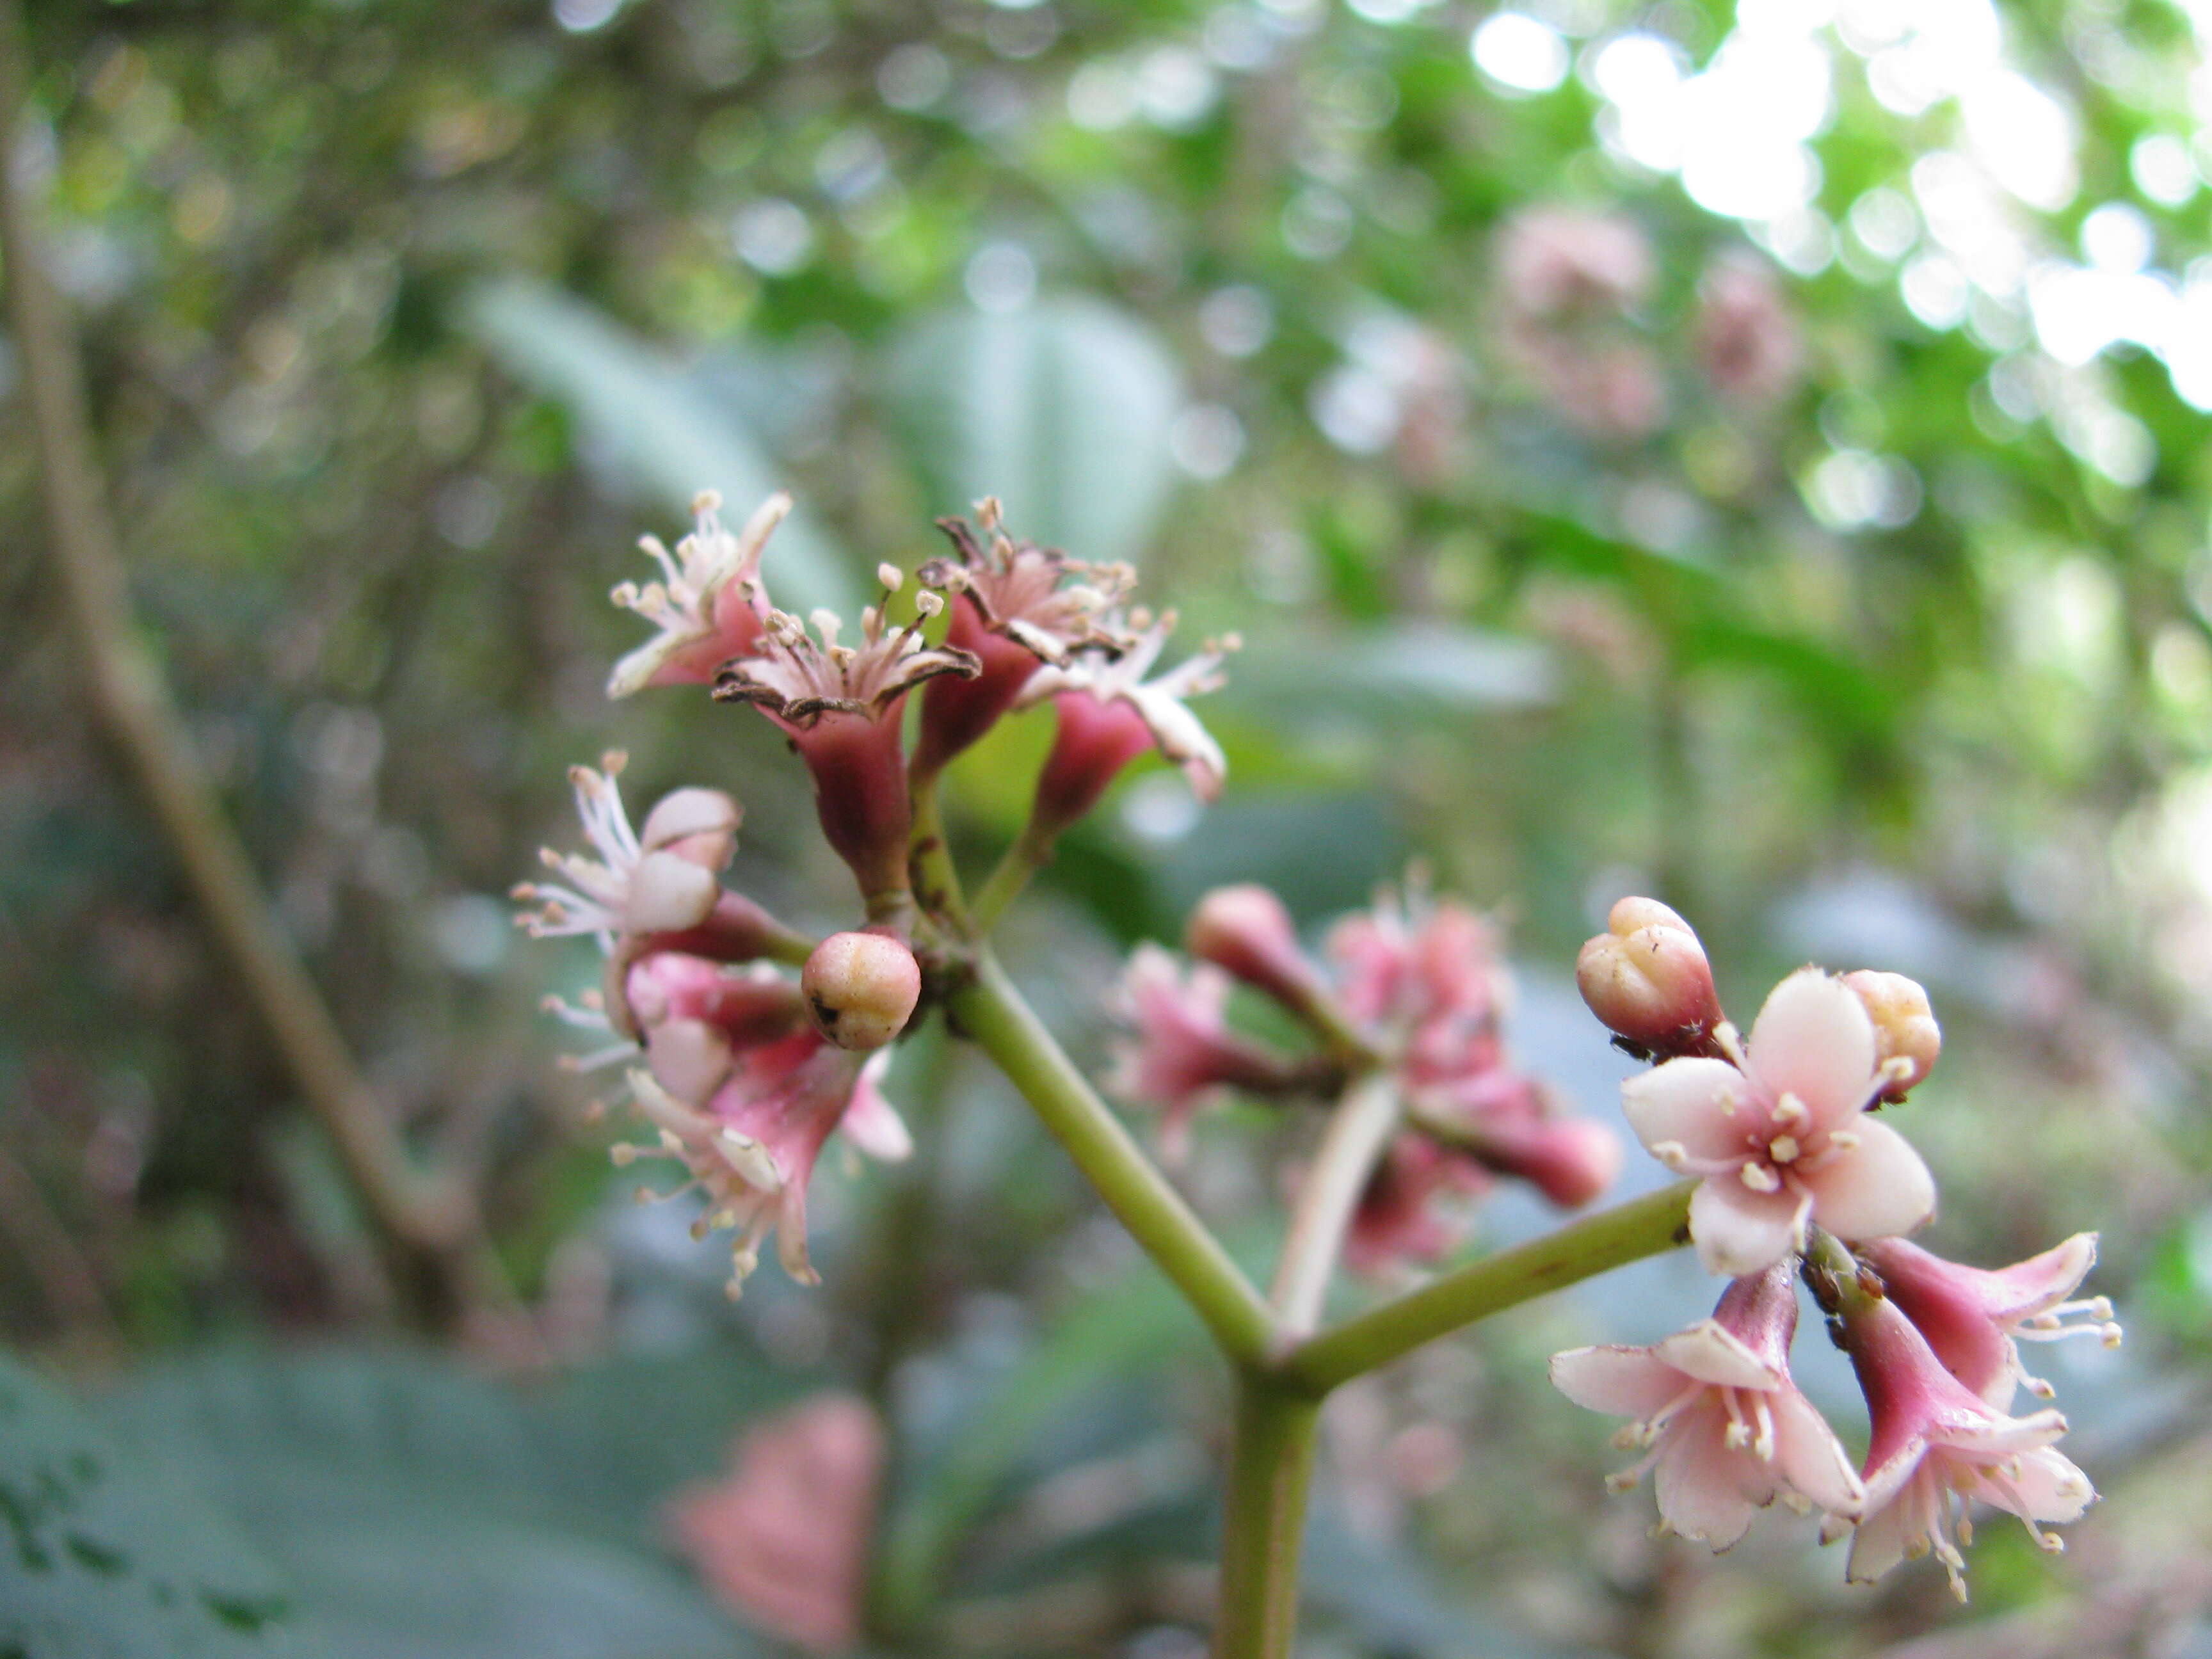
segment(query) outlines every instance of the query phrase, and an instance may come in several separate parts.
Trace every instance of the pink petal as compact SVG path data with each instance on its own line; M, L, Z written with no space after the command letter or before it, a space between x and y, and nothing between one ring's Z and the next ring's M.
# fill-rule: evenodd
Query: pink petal
M1686 1172L1708 1174L1741 1159L1750 1149L1748 1117L1745 1109L1751 1095L1747 1079L1726 1062L1707 1057L1674 1059L1623 1084L1622 1103L1632 1127L1646 1147L1673 1166ZM1660 1150L1679 1146L1679 1157Z
M1674 1532L1721 1551L1733 1546L1747 1532L1756 1507L1772 1498L1774 1487L1753 1457L1729 1449L1722 1438L1729 1422L1722 1407L1709 1396L1669 1425L1655 1474L1655 1490L1662 1518Z
M1735 1335L1709 1317L1661 1341L1652 1351L1655 1356L1680 1372L1703 1382L1766 1392L1781 1387L1786 1379L1781 1371L1764 1360Z
M1732 1173L1707 1177L1692 1195L1689 1213L1690 1230L1700 1261L1707 1271L1742 1278L1763 1272L1801 1244L1808 1201L1786 1187L1772 1194L1753 1192Z
M2033 1316L2071 1297L2096 1262L2098 1234L2087 1232L2077 1234L2049 1250L2003 1269L1972 1275L1991 1317L2010 1324Z
M1686 1385L1686 1378L1645 1348L1608 1346L1580 1348L1555 1354L1549 1364L1553 1383L1577 1405L1611 1415L1646 1419L1680 1395Z
M1796 1095L1812 1113L1808 1128L1844 1127L1861 1109L1873 1091L1876 1053L1875 1031L1863 1004L1850 988L1814 968L1792 973L1771 993L1754 1024L1747 1046L1747 1068L1763 1094L1774 1100L1785 1092Z
M1768 1401L1775 1421L1775 1466L1789 1486L1820 1509L1847 1517L1858 1513L1864 1500L1864 1489L1842 1444L1819 1411L1793 1386L1778 1390Z
M1900 1498L1893 1498L1869 1514L1856 1527L1846 1569L1847 1583L1872 1583L1905 1559L1907 1543L1906 1504Z
M838 1127L854 1146L867 1155L884 1162L900 1162L910 1156L914 1149L911 1135L896 1110L880 1091L880 1079L888 1068L891 1051L887 1047L873 1054L860 1072L852 1097Z
M1862 1116L1850 1129L1860 1143L1824 1167L1799 1177L1814 1198L1814 1215L1820 1224L1849 1242L1906 1233L1926 1221L1934 1212L1936 1195L1933 1178L1919 1155L1900 1134L1879 1121Z

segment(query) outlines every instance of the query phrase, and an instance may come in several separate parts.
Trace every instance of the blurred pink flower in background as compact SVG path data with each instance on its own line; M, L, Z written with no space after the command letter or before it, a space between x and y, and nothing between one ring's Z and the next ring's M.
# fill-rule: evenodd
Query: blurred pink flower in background
M1701 370L1717 392L1739 403L1759 407L1777 402L1796 386L1804 364L1802 336L1771 267L1747 252L1738 251L1715 260L1701 281L1695 325L1695 354Z
M687 1488L669 1506L671 1539L721 1603L748 1620L813 1652L836 1652L853 1646L860 1634L866 1561L873 1531L884 1451L884 1431L872 1408L855 1395L823 1393L756 1424L739 1437L726 1477Z

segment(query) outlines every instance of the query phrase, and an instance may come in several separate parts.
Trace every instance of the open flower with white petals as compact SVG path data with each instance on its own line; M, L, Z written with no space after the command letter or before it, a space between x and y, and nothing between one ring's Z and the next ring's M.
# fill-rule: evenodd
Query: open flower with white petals
M646 618L657 630L654 637L622 659L611 675L607 695L619 699L651 686L711 684L720 664L751 647L763 634L769 608L757 574L761 555L771 533L793 508L793 498L781 490L770 496L734 536L720 523L720 495L706 490L695 499L696 529L680 540L672 556L657 537L645 536L639 544L661 567L661 579L642 585L624 581L611 591L612 602Z
M910 811L900 718L905 696L915 687L939 676L973 677L980 666L970 651L927 644L921 628L945 603L933 592L918 594L916 621L901 629L888 624L884 606L903 581L900 572L887 565L879 568L884 601L863 611L860 644L842 644L841 620L828 611L813 613L813 632L786 612L769 611L763 637L750 653L725 665L715 682L715 698L755 703L789 735L815 781L817 811L825 837L853 868L867 897L905 890Z
M1624 1109L1644 1145L1672 1170L1705 1177L1690 1202L1690 1227L1700 1260L1708 1270L1738 1276L1759 1273L1802 1243L1811 1220L1851 1242L1907 1233L1933 1213L1936 1189L1925 1164L1902 1136L1865 1113L1894 1076L1878 1062L1875 1033L1863 1003L1844 983L1809 967L1789 976L1770 994L1744 1046L1724 1024L1714 1036L1734 1061L1693 1056L1672 1060L1623 1085Z
M1571 1400L1590 1409L1635 1419L1615 1437L1622 1449L1646 1449L1638 1463L1608 1478L1608 1486L1625 1492L1656 1465L1655 1486L1663 1527L1723 1551L1746 1534L1755 1510L1781 1498L1796 1507L1814 1506L1844 1516L1857 1514L1865 1493L1832 1430L1790 1380L1786 1358L1797 1317L1793 1260L1731 1285L1711 1316L1650 1347L1596 1346L1561 1352L1550 1362L1552 1380Z
M665 1156L683 1164L690 1178L674 1192L640 1195L663 1198L702 1190L708 1206L693 1230L702 1238L710 1231L735 1230L730 1290L733 1298L757 1263L760 1244L772 1230L786 1272L803 1284L817 1282L806 1251L806 1192L814 1165L829 1135L842 1125L858 1146L878 1156L902 1157L911 1148L903 1127L881 1095L866 1056L833 1047L810 1029L738 1055L734 1070L703 1108L681 1100L662 1085L651 1069L633 1069L628 1077L637 1107L658 1131L656 1145L615 1146L615 1162L626 1164L641 1157Z
M2077 1520L2096 1497L2089 1480L2054 1446L2068 1425L2055 1408L2016 1418L2004 1414L1952 1376L1901 1308L1887 1298L1859 1297L1848 1303L1842 1317L1842 1340L1859 1376L1871 1416L1871 1443L1863 1474L1866 1492L1863 1517L1856 1523L1846 1576L1853 1582L1872 1583L1901 1561L1933 1553L1946 1568L1954 1595L1966 1600L1962 1546L1972 1542L1969 1506L1978 1501L2018 1516L2039 1548L2057 1553L2064 1541L2039 1523ZM1828 1522L1826 1536L1839 1536L1850 1522L1841 1516Z
M586 838L599 858L542 849L541 860L566 882L521 884L511 896L538 907L517 920L534 937L597 934L611 950L617 935L679 931L696 926L713 914L720 889L715 875L731 859L741 813L735 801L719 792L690 787L672 792L648 814L641 832L632 830L617 782L626 759L618 750L603 757L601 771L578 765L569 772Z
M2088 1336L2116 1348L2123 1338L2108 1298L2071 1299L2095 1261L2097 1235L2082 1232L2028 1260L1994 1271L1949 1262L1903 1239L1878 1239L1862 1247L1860 1256L1878 1273L1890 1299L1906 1315L1952 1376L1972 1393L1999 1410L2008 1410L2021 1384L2040 1399L2052 1396L2050 1384L2027 1373L2019 1358L2017 1340L2050 1341Z
M1171 612L1147 624L1140 614L1132 619L1137 634L1127 651L1085 650L1061 665L1046 665L1036 671L1022 690L1017 706L1028 708L1052 699L1059 718L1058 735L1038 784L1036 818L1056 831L1085 815L1127 763L1152 747L1180 768L1200 799L1211 802L1218 797L1227 765L1220 747L1186 705L1188 699L1224 685L1223 663L1242 641L1234 635L1210 641L1174 669L1147 681L1176 623Z

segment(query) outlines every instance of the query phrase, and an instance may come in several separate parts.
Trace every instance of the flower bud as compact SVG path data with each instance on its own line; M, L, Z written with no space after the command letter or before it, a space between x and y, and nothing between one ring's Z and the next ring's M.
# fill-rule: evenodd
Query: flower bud
M1322 989L1317 971L1300 947L1291 919L1283 902L1271 890L1254 883L1214 889L1204 896L1189 918L1185 934L1185 946L1192 957L1214 964L1272 996L1293 1011L1304 1009Z
M1652 899L1631 896L1616 902L1608 915L1607 932L1589 939L1577 956L1577 979L1585 1002L1605 1025L1622 1037L1662 1055L1699 1052L1710 1030L1723 1018L1707 957L1694 932L1674 911Z
M742 810L735 800L720 791L695 787L681 787L663 797L644 820L639 836L641 851L646 854L665 852L714 872L726 867L733 855Z
M1941 1054L1942 1036L1925 989L1916 981L1901 975L1872 970L1861 970L1842 975L1842 981L1865 1006L1875 1030L1878 1060L1886 1085L1881 1098L1893 1103L1903 1100L1909 1091L1929 1075Z
M817 1029L831 1042L846 1049L866 1050L883 1047L900 1032L916 1007L921 990L920 969L910 950L897 939L880 933L848 932L831 935L813 951L802 970L801 990Z

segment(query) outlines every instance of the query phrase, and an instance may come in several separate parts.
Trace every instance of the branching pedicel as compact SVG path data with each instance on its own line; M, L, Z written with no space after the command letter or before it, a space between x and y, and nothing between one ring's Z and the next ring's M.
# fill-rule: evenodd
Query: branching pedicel
M1593 1347L1557 1356L1553 1377L1577 1402L1632 1419L1618 1443L1645 1455L1613 1484L1656 1471L1662 1525L1724 1549L1777 1498L1853 1536L1850 1576L1870 1580L1904 1558L1935 1553L1960 1589L1970 1502L2014 1511L2046 1548L2094 1494L2053 1443L2065 1426L2055 1410L2008 1415L2023 1371L2016 1343L2086 1332L2118 1341L2107 1304L2069 1299L2094 1259L2087 1234L2001 1273L1955 1267L1904 1240L1934 1212L1933 1178L1881 1112L1929 1074L1942 1042L1923 992L1895 975L1800 970L1775 989L1746 1041L1723 1016L1703 946L1680 916L1650 899L1624 899L1577 964L1583 996L1626 1049L1660 1063L1623 1089L1630 1127L1685 1183L1468 1265L1324 1329L1339 1266L1393 1279L1457 1244L1467 1202L1509 1177L1571 1209L1595 1200L1620 1171L1620 1137L1571 1112L1507 1050L1511 986L1492 925L1418 883L1338 923L1315 958L1275 895L1253 885L1209 893L1188 921L1186 961L1140 945L1114 999L1127 1030L1109 1087L1158 1113L1164 1152L1178 1161L1195 1111L1229 1092L1322 1118L1293 1180L1280 1261L1262 1297L1031 1014L989 952L989 927L1130 761L1155 748L1211 800L1226 763L1187 700L1218 684L1232 635L1154 675L1174 623L1131 604L1133 574L1011 538L995 501L942 525L954 555L923 565L907 623L892 621L907 579L890 565L851 645L833 615L804 624L772 605L760 561L790 499L779 494L732 536L708 495L675 554L647 538L662 579L613 594L658 630L616 668L610 694L691 684L758 708L786 733L811 776L822 833L856 877L855 928L813 940L721 884L742 815L718 790L678 789L633 832L618 791L619 755L572 774L592 857L546 853L561 882L517 888L533 934L592 934L603 949L602 983L561 1016L613 1039L578 1066L619 1065L653 1139L613 1154L673 1159L706 1203L695 1231L732 1230L735 1296L771 1231L786 1271L810 1282L805 1197L815 1161L833 1133L878 1158L902 1158L911 1142L878 1085L893 1040L934 1007L995 1060L1216 1338L1238 1381L1215 1650L1234 1656L1287 1653L1317 1404L1333 1387L1519 1301L1684 1243L1730 1282L1712 1316L1650 1348ZM1009 713L1050 701L1058 723L1026 827L970 904L945 842L936 793L945 767ZM1801 1277L1852 1358L1870 1403L1872 1448L1859 1470L1788 1372ZM1229 998L1238 983L1280 1005L1307 1040L1287 1053L1234 1029Z

